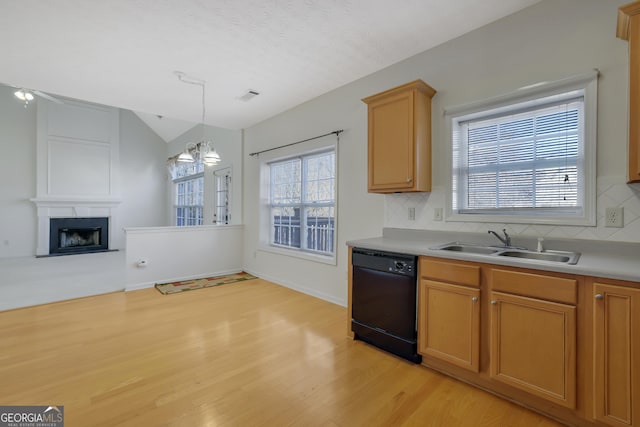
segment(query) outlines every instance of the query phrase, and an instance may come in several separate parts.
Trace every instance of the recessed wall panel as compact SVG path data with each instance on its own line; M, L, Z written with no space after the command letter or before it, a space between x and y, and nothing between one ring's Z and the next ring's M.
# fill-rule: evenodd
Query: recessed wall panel
M48 167L49 175L49 196L108 196L110 192L110 173L111 157L110 146L105 144L89 143L61 140L49 140L49 163Z
M76 139L93 141L110 142L111 138L111 124L110 111L97 106L93 107L89 104L77 104L68 102L63 104L49 103L48 110L48 135L70 137Z

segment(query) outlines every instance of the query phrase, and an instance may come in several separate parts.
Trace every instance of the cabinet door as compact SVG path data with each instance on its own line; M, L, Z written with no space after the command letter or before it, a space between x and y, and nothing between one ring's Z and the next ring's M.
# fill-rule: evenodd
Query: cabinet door
M595 419L612 426L640 426L640 308L640 290L610 285L594 283L594 369Z
M369 190L378 190L383 191L393 189L411 189L414 184L415 137L414 132L414 92L410 90L383 98L369 105L368 109L369 121Z
M618 37L629 41L629 114L628 173L628 178L629 182L640 182L640 2L636 1L619 7L617 35Z
M526 391L532 394L569 408L575 408L576 388L576 308L573 306L498 292L491 292L490 375L494 379Z
M479 328L480 318L479 301L480 291L476 289L429 280L420 280L419 297L418 352L424 356L440 359L475 372L479 372Z
M640 182L640 15L635 15L630 18L629 35L629 59L630 63L629 88L629 182ZM640 13L640 6L636 6L636 13Z

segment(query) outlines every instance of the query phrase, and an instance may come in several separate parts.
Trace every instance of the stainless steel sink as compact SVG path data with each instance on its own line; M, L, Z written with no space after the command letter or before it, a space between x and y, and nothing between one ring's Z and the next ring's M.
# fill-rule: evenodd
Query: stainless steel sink
M486 246L456 242L451 242L431 249L490 256L493 257L507 257L535 261L542 261L555 263L576 264L580 258L580 253L574 252L550 250L541 252L531 251L521 248L507 247L509 248L500 247Z
M499 256L511 257L525 259L547 261L557 262L571 264L576 264L581 254L573 252L549 251L543 252L521 251L513 251L507 250L496 254Z
M444 250L448 251L469 253L490 255L495 253L499 251L499 249L492 247L481 246L468 244L458 243L457 242L444 245L432 249Z

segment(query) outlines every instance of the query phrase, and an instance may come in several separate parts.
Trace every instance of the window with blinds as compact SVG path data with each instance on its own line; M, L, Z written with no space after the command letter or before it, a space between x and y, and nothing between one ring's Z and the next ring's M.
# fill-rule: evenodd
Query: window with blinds
M452 151L451 198L450 213L466 217L472 221L483 215L485 222L508 216L524 223L523 218L555 217L556 223L563 223L562 218L585 218L586 210L592 203L585 192L593 187L589 174L595 176L595 161L585 161L590 156L594 160L595 143L587 144L587 119L596 120L595 105L586 109L586 87L539 97L502 104L487 109L475 108L473 112L452 115L451 122ZM592 164L591 171L587 170L586 164Z

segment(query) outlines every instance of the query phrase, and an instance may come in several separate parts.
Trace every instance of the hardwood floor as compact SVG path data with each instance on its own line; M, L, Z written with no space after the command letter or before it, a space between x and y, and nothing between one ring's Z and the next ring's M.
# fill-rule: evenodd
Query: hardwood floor
M4 312L0 312L0 405L64 405L66 426L398 426L558 426L553 421L484 392L346 337L344 328L346 309L259 279L173 295L162 295L154 289L103 295Z

